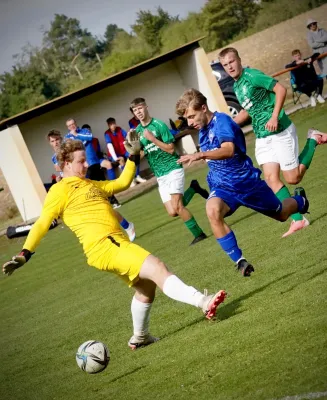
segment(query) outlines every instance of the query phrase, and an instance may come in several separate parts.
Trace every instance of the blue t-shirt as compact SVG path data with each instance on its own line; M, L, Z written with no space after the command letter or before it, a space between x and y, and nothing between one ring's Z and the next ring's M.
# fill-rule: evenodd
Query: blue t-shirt
M88 129L85 129L77 128L76 132L77 134L76 136L72 134L69 132L66 134L64 138L67 139L79 140L82 141L85 147L86 155L86 160L89 166L96 164L100 164L100 160L96 153L96 152L92 144L93 135L92 134Z
M199 144L202 152L211 151L221 148L221 144L225 142L232 142L235 146L235 152L233 157L222 160L207 160L209 171L207 179L210 191L218 188L230 191L244 191L251 190L257 183L260 178L261 171L253 166L252 160L246 154L246 145L244 135L239 126L227 114L215 112L211 120L208 125L199 131Z
M52 159L53 164L55 165L59 165L57 159L56 154L53 154ZM59 174L62 178L63 176L63 172L61 171L60 170Z

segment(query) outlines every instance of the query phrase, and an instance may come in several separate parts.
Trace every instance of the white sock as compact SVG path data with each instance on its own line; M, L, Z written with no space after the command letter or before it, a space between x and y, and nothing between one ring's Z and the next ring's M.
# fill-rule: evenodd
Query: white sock
M163 285L163 290L164 294L173 299L178 301L198 307L201 307L203 300L205 296L200 292L192 286L188 286L181 281L176 275L170 275L165 281Z
M139 336L143 336L147 334L149 329L150 312L152 305L152 303L144 303L136 299L135 295L132 300L131 307L131 309L133 324L134 335Z

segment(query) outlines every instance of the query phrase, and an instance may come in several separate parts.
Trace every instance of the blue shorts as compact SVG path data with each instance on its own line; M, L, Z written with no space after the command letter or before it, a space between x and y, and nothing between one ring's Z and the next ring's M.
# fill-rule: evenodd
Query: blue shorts
M220 188L213 189L209 195L208 200L215 197L223 200L227 204L230 209L226 216L232 215L241 205L268 216L273 217L279 214L282 209L282 205L280 201L269 187L264 180L259 180L255 187L247 192L233 192Z

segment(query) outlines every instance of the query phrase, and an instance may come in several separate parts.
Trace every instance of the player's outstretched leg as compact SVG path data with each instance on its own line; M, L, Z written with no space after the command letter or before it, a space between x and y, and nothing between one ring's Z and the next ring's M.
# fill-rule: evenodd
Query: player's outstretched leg
M150 311L154 299L156 286L160 287L164 294L174 300L188 304L200 308L207 319L211 320L215 317L218 306L223 303L227 294L224 290L220 290L216 294L210 295L205 295L193 287L187 285L175 275L169 272L165 264L153 255L149 255L143 263L139 275L139 281L133 286L136 291L135 295L132 301L131 309L133 318L133 323L134 333L128 343L129 347L134 350L138 348L146 346L159 340L160 339L150 335L149 330Z
M309 207L309 201L306 195L304 188L299 187L295 189L293 197L286 199L282 202L282 208L280 212L273 217L278 220L283 222L287 220L290 215L295 212L299 212L302 214L308 213Z
M236 238L234 233L225 222L224 218L227 213L231 211L225 202L220 198L215 196L216 191L211 192L211 198L207 202L206 209L208 218L214 235L218 243L224 251L236 265L236 269L245 277L249 277L254 270L254 267L242 256L242 250L238 246Z
M209 195L209 193L206 189L202 188L197 180L192 180L190 184L190 188L194 190L194 192L198 194L205 199L208 199Z

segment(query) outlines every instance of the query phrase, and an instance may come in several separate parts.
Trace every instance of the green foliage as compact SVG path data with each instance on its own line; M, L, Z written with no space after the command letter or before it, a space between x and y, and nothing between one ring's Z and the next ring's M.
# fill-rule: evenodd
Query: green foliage
M208 33L208 46L207 50L213 50L224 45L229 40L230 40L242 31L246 30L250 24L254 21L259 9L259 7L254 0L233 0L229 1L223 0L209 0L204 7L202 11L204 26L205 31Z
M203 27L202 15L199 13L189 13L188 17L184 20L173 23L164 28L161 33L161 52L166 52L171 50L191 41L206 35L206 31Z
M174 17L171 16L165 11L160 7L157 8L157 14L153 15L150 11L138 11L137 16L136 23L131 27L138 37L139 37L152 48L154 53L160 51L161 47L161 41L160 36L162 29L175 22L179 21L178 16Z
M108 51L111 51L111 47L114 40L117 36L117 34L125 32L126 33L123 29L119 28L116 24L109 24L108 26L107 24L106 30L104 35L106 46Z

